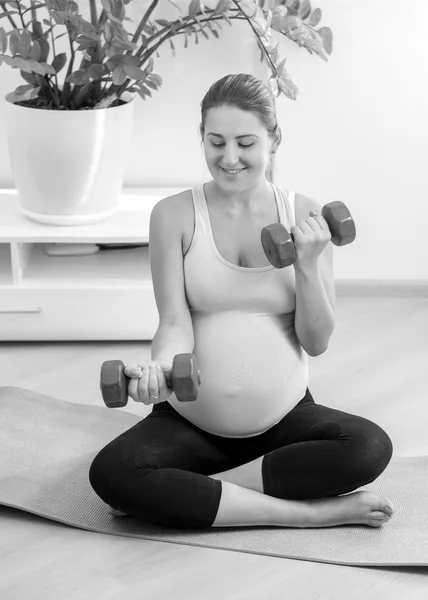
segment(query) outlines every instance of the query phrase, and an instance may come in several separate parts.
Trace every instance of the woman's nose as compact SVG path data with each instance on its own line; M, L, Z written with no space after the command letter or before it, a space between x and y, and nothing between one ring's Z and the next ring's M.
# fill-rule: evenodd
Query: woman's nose
M224 148L223 160L224 166L228 167L232 167L236 165L239 161L239 156L238 149L235 147L231 145L227 146L227 144Z

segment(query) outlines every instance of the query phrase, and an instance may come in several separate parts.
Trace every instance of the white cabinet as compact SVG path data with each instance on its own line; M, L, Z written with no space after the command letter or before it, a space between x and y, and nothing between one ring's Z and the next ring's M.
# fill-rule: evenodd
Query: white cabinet
M33 222L20 214L16 190L0 190L0 341L73 340L152 340L158 326L158 314L154 297L149 261L148 246L150 213L154 205L161 199L181 191L186 188L167 188L137 189L123 189L118 212L107 221L86 226L51 226ZM94 254L71 256L53 256L47 253L48 244L136 244L135 248L112 248L100 250Z

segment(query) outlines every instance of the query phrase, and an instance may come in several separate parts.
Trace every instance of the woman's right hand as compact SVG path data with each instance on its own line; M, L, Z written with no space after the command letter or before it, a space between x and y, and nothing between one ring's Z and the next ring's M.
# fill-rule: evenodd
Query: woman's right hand
M172 366L162 362L160 363L151 361L146 365L131 364L124 367L124 374L130 378L128 386L128 394L134 401L143 403L147 405L160 403L166 401L174 391L167 386L165 375L167 371L171 372Z

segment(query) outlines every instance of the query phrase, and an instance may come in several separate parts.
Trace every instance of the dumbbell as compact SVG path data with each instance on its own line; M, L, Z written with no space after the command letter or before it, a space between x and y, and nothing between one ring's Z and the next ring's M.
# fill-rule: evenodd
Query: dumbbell
M296 261L296 252L294 244L293 237L281 223L274 223L263 228L261 232L261 242L266 255L271 264L278 269L286 267L292 264ZM344 203L340 201L334 201L327 204L322 207L321 214L327 223L331 233L331 242L337 246L343 246L352 242L356 236L356 230L354 221L348 209Z
M172 369L164 373L168 387L174 391L178 400L182 402L192 401L196 400L200 383L200 375L195 356L190 353L185 353L174 356ZM100 386L103 399L107 407L112 408L122 407L126 406L128 399L128 386L130 379L124 372L124 363L119 360L112 360L103 362L101 369Z

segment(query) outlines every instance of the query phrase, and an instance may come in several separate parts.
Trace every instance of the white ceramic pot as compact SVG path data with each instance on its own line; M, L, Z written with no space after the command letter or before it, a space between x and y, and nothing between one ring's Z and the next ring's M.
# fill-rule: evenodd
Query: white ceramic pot
M132 132L134 104L132 98L124 105L104 109L82 110L48 110L31 108L15 104L18 98L12 93L7 95L5 105L6 115L5 124L12 169L20 203L20 211L28 217L41 223L57 225L82 225L104 220L112 216L117 209L123 184L123 174Z

